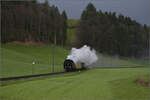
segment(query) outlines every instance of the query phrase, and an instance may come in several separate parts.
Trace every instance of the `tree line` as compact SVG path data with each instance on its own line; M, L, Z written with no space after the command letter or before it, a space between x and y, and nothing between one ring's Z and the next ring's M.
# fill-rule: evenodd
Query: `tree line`
M114 12L102 12L101 10L97 11L93 4L90 2L82 13L78 25L76 26L77 32L77 40L78 46L82 46L86 44L94 48L101 53L105 53L111 55L117 55L129 57L133 57L148 56L149 54L149 30L150 28L146 25L142 25L137 22L129 17L124 17L122 14L118 15ZM43 3L39 3L35 0L27 0L25 1L1 1L1 42L4 43L15 41L20 41L24 42L29 41L48 43L59 45L65 45L67 38L66 34L67 30L67 16L64 10L61 14L57 7L49 5L48 0Z
M58 9L58 8L54 6L50 6L47 0L43 3L39 3L35 0L14 1L4 1L2 0L1 3L1 24L2 22L1 31L1 42L4 43L10 42L13 41L20 41L24 42L27 41L31 41L47 43L54 43L58 45L65 45L66 40L67 20L67 16L65 11L64 10L61 14Z
M126 57L135 57L148 56L149 54L149 27L146 25L142 25L137 22L129 17L125 17L122 15L116 15L116 13L114 12L102 12L100 9L98 12L92 3L89 3L85 9L82 13L79 23L78 28L78 34L77 34L79 41L79 46L86 44L91 46L93 47L101 53L105 53L111 55L118 55Z

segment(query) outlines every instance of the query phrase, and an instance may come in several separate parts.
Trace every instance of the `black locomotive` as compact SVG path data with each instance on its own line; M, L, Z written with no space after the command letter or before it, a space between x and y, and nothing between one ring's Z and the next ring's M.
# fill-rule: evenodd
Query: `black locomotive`
M79 63L79 62L75 64L73 61L74 60L68 59L67 58L64 62L64 68L67 72L72 71L81 70L86 69L85 64L83 63Z

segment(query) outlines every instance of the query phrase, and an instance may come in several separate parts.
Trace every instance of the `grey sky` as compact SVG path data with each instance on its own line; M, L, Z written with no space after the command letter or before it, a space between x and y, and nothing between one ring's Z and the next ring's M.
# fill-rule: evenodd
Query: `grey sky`
M68 17L71 18L79 19L82 12L85 8L89 2L92 2L97 9L97 10L101 9L103 12L106 11L116 12L118 14L123 14L124 16L128 16L140 23L142 24L146 24L150 26L150 0L49 0L50 5L54 5L58 7L61 13L64 9L66 12ZM40 0L42 1L44 0Z

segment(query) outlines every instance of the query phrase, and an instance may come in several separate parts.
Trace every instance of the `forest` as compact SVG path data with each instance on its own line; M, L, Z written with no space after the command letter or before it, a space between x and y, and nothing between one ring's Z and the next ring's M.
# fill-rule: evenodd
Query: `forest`
M135 57L148 56L149 54L149 27L146 25L142 25L129 17L124 17L122 14L118 15L117 16L115 12L102 12L100 9L98 12L92 3L89 3L86 8L83 12L80 19L78 27L78 33L77 33L80 45L86 44L91 46L101 53L103 53L111 55L117 55L127 57Z
M102 12L101 10L97 11L93 4L89 3L82 13L80 19L78 19L78 23L76 27L77 46L80 47L86 44L94 48L99 52L105 54L114 55L118 55L124 57L144 57L149 55L149 29L150 29L147 25L143 25L133 20L129 17L126 17L121 14L118 15L114 12ZM19 41L23 42L30 41L41 42L47 44L52 44L64 46L67 46L66 42L67 38L67 20L68 20L66 12L64 10L61 14L57 7L49 4L47 0L43 3L39 3L35 0L28 0L26 1L1 1L1 24L2 22L1 29L1 42L6 43L14 41Z
M2 9L1 15L2 23L2 29L1 33L2 39L1 43L5 43L13 41L23 41L21 42L31 41L47 43L53 44L54 43L57 45L65 45L66 36L67 22L67 18L66 13L64 10L61 14L56 6L49 6L48 0L43 3L39 3L35 0L27 0L25 1L1 1Z

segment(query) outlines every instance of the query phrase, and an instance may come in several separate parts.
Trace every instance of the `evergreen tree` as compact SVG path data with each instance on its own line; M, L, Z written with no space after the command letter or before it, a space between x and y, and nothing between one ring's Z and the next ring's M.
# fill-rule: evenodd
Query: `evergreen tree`
M63 11L62 14L63 26L62 31L63 29L62 34L62 45L65 45L67 38L67 34L66 36L67 32L67 15L65 11Z
M78 33L77 35L80 42L80 45L82 45L86 44L91 46L97 49L99 52L114 55L118 55L128 57L139 57L143 55L148 55L149 43L149 29L145 24L144 26L138 23L134 20L130 20L132 19L129 17L125 17L121 14L118 16L116 16L116 13L108 12L96 11L96 10L93 4L89 3L83 12L82 11L81 17L79 22Z
M39 42L48 43L55 43L59 45L64 44L65 44L66 34L65 35L67 27L66 24L67 17L65 12L61 15L57 7L53 6L50 6L48 0L41 4L36 2L36 0L31 0L33 1L28 0L26 1L1 1L2 9L1 17L2 19L2 43L5 43L15 41L20 41L24 42L29 41ZM63 31L62 32L62 33L59 32ZM63 37L63 39L60 38ZM61 41L62 39L63 41L63 42Z

